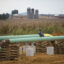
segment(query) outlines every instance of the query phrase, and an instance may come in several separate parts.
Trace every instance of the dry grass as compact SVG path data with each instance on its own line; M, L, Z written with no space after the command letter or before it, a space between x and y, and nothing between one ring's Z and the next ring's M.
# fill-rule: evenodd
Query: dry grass
M33 19L34 20L29 20L25 18L19 18L9 19L5 21L0 20L0 35L5 34L5 35L8 34L25 34L38 33L39 28L42 28L42 31L46 33L55 33L53 32L58 33L64 33L64 29L63 31L64 27L64 19L48 19L41 17L41 18L37 20Z
M64 55L57 55L49 56L51 55L42 54L38 53L40 54L35 54L35 56L31 57L27 57L24 55L22 55L17 59L13 61L0 61L0 64L64 64Z

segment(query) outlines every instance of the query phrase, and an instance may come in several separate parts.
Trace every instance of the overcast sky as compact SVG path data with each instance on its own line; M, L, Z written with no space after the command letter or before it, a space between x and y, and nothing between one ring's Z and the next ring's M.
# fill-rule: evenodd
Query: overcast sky
M43 14L44 13L49 14L47 13L55 14L64 13L64 0L0 0L0 13L5 13L3 12L7 13L5 12L11 13L11 10L18 9L20 13L25 12L26 12L27 7L36 8L34 9L39 9L40 12L38 12Z

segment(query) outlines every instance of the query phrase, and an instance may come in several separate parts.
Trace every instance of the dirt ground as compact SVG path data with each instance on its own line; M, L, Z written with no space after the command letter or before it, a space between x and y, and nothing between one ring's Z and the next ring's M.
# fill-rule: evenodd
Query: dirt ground
M54 55L49 55L41 53L36 54L34 55L36 56L30 57L24 55L18 56L20 57L14 60L12 60L8 61L10 60L0 61L0 64L64 64L64 55L58 55L60 54Z

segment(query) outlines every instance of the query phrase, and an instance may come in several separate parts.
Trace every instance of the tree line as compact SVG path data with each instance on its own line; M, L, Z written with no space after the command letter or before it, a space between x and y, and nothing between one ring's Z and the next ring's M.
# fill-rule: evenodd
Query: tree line
M10 14L8 13L2 13L4 14L0 14L0 20L5 20L9 18ZM18 14L18 10L12 10L11 15Z
M0 20L5 20L9 18L9 14L7 13L2 13L4 14L0 14Z

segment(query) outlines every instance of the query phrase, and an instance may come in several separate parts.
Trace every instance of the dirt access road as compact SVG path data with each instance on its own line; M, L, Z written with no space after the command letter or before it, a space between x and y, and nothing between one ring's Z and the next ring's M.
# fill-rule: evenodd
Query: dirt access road
M55 55L51 55L53 56L49 55L40 53L36 54L34 55L36 56L31 57L27 57L24 55L19 56L19 58L15 60L9 61L8 60L4 61L0 61L0 64L64 64L64 54L58 55L60 54Z

